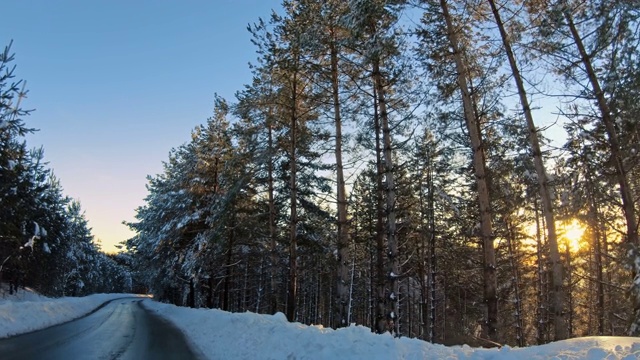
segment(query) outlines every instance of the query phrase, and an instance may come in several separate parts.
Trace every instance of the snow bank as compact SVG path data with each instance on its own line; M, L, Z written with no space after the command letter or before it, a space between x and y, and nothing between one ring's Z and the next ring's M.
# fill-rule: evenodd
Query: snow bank
M98 294L77 298L69 297L53 299L44 297L36 294L21 294L20 292L12 298L0 299L0 338L4 338L10 336L29 332L69 321L87 314L94 310L107 301L119 298L135 296L138 295L118 294Z
M593 337L579 338L538 346L524 348L476 349L466 346L448 347L408 338L394 338L388 335L377 335L370 332L369 327L355 326L336 330L288 322L283 314L269 315L260 315L252 313L231 313L213 309L192 309L163 304L148 300L143 303L146 308L168 319L184 332L197 351L212 359L385 359L494 359L498 360L577 359L598 360L602 359L623 360L640 359L640 338L624 337ZM28 293L0 299L0 338L44 328L80 317L94 310L109 300L140 295L116 294L100 294L79 298L67 298L51 299Z
M353 326L337 330L288 322L283 314L269 315L259 315L251 313L230 313L213 309L189 309L145 300L144 306L176 324L199 351L211 359L366 359L370 360L409 359L548 359L552 358L597 360L604 359L621 359L628 360L640 358L640 338L612 337L594 337L573 339L545 345L518 349L507 347L500 349L476 349L466 346L448 347L408 338L394 338L389 335L379 335L371 333L370 329L362 326Z

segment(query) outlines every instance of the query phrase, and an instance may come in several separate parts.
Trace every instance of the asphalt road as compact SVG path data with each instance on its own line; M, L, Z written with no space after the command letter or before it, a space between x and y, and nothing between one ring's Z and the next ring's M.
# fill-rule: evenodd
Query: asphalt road
M200 359L188 345L182 333L171 324L146 310L141 304L143 300L135 298L113 300L90 315L67 323L30 333L0 340L0 360L57 359L72 360L87 359Z

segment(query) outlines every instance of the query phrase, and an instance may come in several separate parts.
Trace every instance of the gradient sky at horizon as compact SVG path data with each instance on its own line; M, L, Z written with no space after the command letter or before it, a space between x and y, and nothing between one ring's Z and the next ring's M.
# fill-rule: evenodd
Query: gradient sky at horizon
M115 251L114 245L134 235L121 221L133 221L136 208L142 205L146 193L146 176L160 173L171 149L188 141L192 129L212 115L214 92L232 101L234 93L252 80L248 62L256 62L255 48L251 43L247 25L270 16L272 9L280 9L280 0L217 0L213 1L131 0L96 1L76 0L26 0L5 2L2 6L3 19L0 23L0 46L5 47L12 39L16 79L26 79L28 94L21 107L36 110L25 119L26 125L40 130L26 139L30 148L43 147L48 165L62 184L65 194L80 201L95 237L107 252Z

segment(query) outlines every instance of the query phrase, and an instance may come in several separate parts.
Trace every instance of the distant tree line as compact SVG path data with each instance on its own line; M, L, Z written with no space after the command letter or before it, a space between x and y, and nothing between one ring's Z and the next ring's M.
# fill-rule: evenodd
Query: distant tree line
M8 45L0 55L0 285L11 294L20 287L30 287L47 296L80 296L94 293L117 292L128 292L132 290L132 278L128 269L130 260L126 254L110 255L103 253L95 242L79 202L64 195L60 182L46 166L43 149L28 149L25 136L36 130L27 126L24 119L31 112L23 109L21 101L26 95L24 80L15 80L14 73L13 56Z
M637 1L501 0L284 0L281 12L249 26L258 57L252 65L253 81L238 92L234 104L216 96L212 117L193 131L191 140L171 151L162 173L148 178L148 197L130 226L138 234L125 243L138 279L160 299L182 305L264 313L284 312L289 320L338 327L356 323L384 332L447 344L516 345L540 344L576 336L640 334L640 305L638 241L640 73L638 38L640 7ZM551 147L535 107L538 103L559 103L544 116L557 118L568 134L564 146ZM572 248L564 228L575 220L585 229L578 248Z

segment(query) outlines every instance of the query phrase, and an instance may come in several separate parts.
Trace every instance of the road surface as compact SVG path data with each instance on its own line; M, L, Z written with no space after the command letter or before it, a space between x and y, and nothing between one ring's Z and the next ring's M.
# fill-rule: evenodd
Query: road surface
M196 359L200 358L188 345L182 333L171 324L146 310L141 304L143 300L136 298L126 298L112 301L88 316L70 322L34 332L0 340L0 359L6 360L51 359L62 359L66 360L87 359Z

